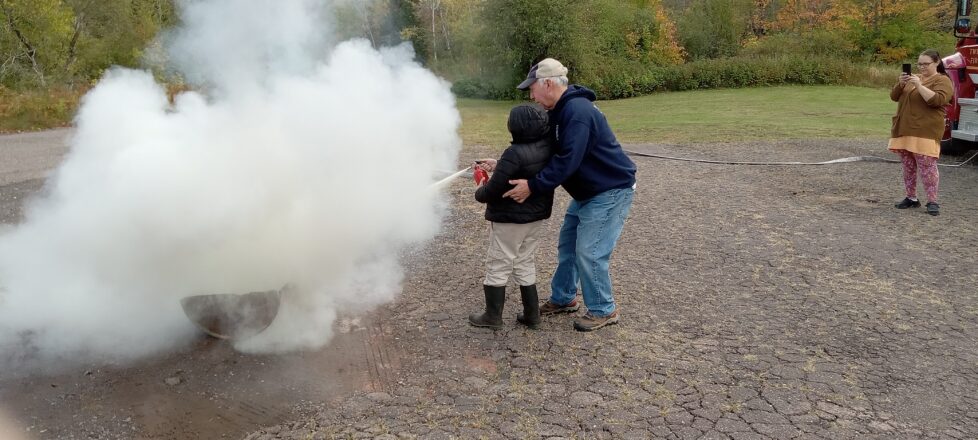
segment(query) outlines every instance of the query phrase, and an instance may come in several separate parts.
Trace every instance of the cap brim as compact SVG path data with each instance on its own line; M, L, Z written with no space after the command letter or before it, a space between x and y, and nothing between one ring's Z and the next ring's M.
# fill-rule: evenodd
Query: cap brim
M516 88L520 90L528 90L533 83L538 79L535 78L528 78L519 84Z

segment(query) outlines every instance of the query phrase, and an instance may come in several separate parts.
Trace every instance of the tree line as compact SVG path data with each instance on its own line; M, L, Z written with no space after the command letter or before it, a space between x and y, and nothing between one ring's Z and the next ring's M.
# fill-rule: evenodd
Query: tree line
M410 40L422 63L453 82L462 96L512 97L512 87L535 61L547 56L558 58L570 68L575 81L593 85L608 97L629 96L669 83L661 78L700 71L682 67L726 60L716 65L740 70L751 64L742 60L791 57L863 64L894 64L913 57L930 46L946 52L953 48L954 0L579 0L573 3L560 0L338 0L334 5L339 36L367 38L377 47ZM140 66L157 33L177 23L175 0L0 0L0 86L16 90L92 83L111 65ZM749 79L753 73L729 72Z
M12 88L43 87L58 84L89 82L98 78L106 68L112 65L139 66L144 52L159 31L175 23L175 8L172 0L0 0L0 85Z

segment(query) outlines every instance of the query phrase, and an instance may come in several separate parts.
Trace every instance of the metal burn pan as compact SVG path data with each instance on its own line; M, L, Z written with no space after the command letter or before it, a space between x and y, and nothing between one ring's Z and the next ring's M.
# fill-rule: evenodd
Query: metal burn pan
M198 327L210 336L221 339L239 340L248 338L257 334L266 329L274 320L278 312L281 301L282 289L242 294L219 294L199 295L182 298L180 302L187 317Z

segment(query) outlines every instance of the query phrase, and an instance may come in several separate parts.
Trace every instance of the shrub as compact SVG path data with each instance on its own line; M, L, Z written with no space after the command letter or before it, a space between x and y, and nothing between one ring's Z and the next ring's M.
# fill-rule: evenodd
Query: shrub
M842 59L860 56L860 49L844 32L823 30L814 30L803 34L791 33L780 33L766 36L749 42L740 51L740 56L757 57L806 56L842 58Z
M693 0L680 15L677 21L678 37L686 52L687 59L692 60L735 56L741 46L741 42L750 32L749 25L753 2L749 0Z
M618 96L631 96L637 94L635 79L644 71L656 65L673 64L682 62L682 51L675 40L673 24L666 15L660 1L622 2L615 0L586 0L577 7L568 7L566 2L558 0L502 0L486 3L480 17L480 22L493 24L485 26L479 40L480 49L467 64L479 66L477 72L452 71L442 73L456 80L456 89L470 96L522 96L511 88L525 77L527 69L534 63L546 57L558 58L569 70L569 76L587 84L599 84L599 88Z
M898 75L896 66L889 68L880 65L857 63L833 57L780 56L776 57L742 57L700 60L680 65L655 67L639 71L618 70L598 77L584 85L594 90L600 99L613 99L644 95L658 91L677 91L716 88L735 88L792 84L815 85L825 84L879 87L889 87ZM452 90L462 98L514 99L525 98L525 94L512 89L500 88L470 80L462 80L455 83Z
M53 88L22 91L15 91L0 87L0 132L11 132L35 130L69 125L81 97L85 92L85 88L51 87Z

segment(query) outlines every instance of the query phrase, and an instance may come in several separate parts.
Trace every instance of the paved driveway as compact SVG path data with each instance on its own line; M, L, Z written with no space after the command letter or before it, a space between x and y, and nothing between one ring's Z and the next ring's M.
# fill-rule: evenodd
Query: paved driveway
M814 167L740 167L638 158L639 182L633 209L613 261L612 273L623 318L621 324L588 334L573 331L571 316L547 318L539 331L528 331L514 324L520 295L509 288L504 331L471 328L464 317L482 306L481 279L486 227L468 181L455 184L453 211L442 236L413 261L403 297L391 309L383 325L403 363L397 381L372 393L362 392L296 422L253 433L250 438L544 438L820 439L853 438L977 438L978 426L978 167L942 168L942 217L930 217L921 210L898 211L891 206L902 197L898 164L864 162ZM870 154L887 157L884 140L836 140L683 146L633 145L632 150L717 159L815 161ZM541 279L548 279L554 268L557 215L538 256ZM561 193L560 210L568 199Z
M0 135L0 223L12 223L21 219L21 212L24 198L38 191L43 185L44 179L50 171L59 164L67 149L67 139L73 131L67 129L40 132Z
M920 210L897 211L891 204L902 197L898 165L866 162L814 167L745 167L639 158L639 191L611 268L623 322L593 333L575 333L570 316L548 317L537 332L515 325L519 294L509 288L504 331L470 328L465 315L480 308L486 226L469 181L458 180L451 188L452 209L439 238L405 257L409 270L401 299L375 314L363 350L380 361L363 364L371 380L318 400L306 394L297 414L275 417L284 422L252 432L247 438L703 438L708 439L977 438L978 429L978 167L941 169L942 216L930 217ZM630 145L631 150L711 159L813 161L868 154L884 155L883 140L824 140L708 145ZM17 166L4 163L1 191L5 223L16 217L22 197L8 201L8 194L28 194L40 187L42 172L31 164L21 178ZM558 204L537 258L540 279L548 279L554 268L556 230L568 197L559 191ZM141 432L145 438L169 438L166 429L150 430L135 421L92 428L99 438L126 438ZM257 368L258 360L220 350L203 352L213 365L231 365L239 375ZM318 356L300 362L305 382L336 375ZM162 379L166 374L145 365L139 371L99 371L104 388L113 386L113 375ZM84 414L104 408L111 420L126 414L126 405L103 401ZM210 367L180 373L189 384L211 375ZM179 411L157 416L157 423L179 424ZM477 149L466 152L462 162L496 153ZM0 152L9 147L11 137L0 137ZM83 439L87 428L82 424L74 433ZM42 164L46 153L28 163ZM63 412L75 409L62 401Z

